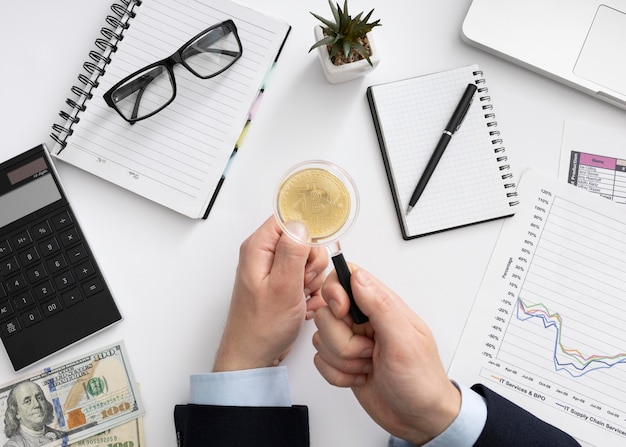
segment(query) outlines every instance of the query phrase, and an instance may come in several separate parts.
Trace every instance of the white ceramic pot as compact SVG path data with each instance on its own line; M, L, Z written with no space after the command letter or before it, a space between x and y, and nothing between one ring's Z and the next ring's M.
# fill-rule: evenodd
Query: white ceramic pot
M334 84L352 80L365 75L373 70L380 63L380 56L375 45L372 33L371 32L366 35L368 39L371 51L370 59L372 63L371 66L365 58L359 61L337 66L333 64L329 57L326 45L317 47L318 53L324 74L328 81ZM320 40L324 37L321 25L317 25L314 28L315 42Z

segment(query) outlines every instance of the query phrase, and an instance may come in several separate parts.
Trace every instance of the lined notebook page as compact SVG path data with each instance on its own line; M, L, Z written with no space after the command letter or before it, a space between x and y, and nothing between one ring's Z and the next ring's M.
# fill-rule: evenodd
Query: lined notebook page
M215 0L208 2L172 0L145 0L136 10L137 16L132 19L106 71L80 119L65 149L54 148L57 157L193 218L201 217L221 179L237 141L248 118L248 113L280 49L289 29L287 24L229 1ZM243 55L231 68L216 77L205 80L196 77L178 64L174 69L177 87L177 97L167 108L150 118L130 125L105 104L102 96L110 87L124 77L140 68L169 56L196 34L210 26L230 18L235 22L242 42Z
M509 171L503 144L499 141L502 137L490 132L498 132L491 98L486 90L487 86L477 65L370 87L368 94L373 113L378 121L377 130L404 237L409 238L513 214L511 202L515 200L506 194L514 194L513 180ZM468 83L477 83L479 88L460 128L453 136L424 192L407 217L406 210L413 191Z

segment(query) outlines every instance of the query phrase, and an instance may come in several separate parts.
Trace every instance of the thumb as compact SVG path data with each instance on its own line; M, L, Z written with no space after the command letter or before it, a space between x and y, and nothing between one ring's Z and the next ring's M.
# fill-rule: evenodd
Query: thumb
M400 298L365 270L359 268L352 272L352 289L355 301L360 308L368 317L371 325L375 332L381 335L391 334L396 332L400 323L406 319L407 315L411 312Z
M281 277L288 278L293 278L304 277L304 270L310 251L310 247L304 243L298 242L295 238L305 241L309 239L308 231L304 224L294 221L286 222L286 226L289 234L283 232L276 246L276 250L272 270L280 273Z

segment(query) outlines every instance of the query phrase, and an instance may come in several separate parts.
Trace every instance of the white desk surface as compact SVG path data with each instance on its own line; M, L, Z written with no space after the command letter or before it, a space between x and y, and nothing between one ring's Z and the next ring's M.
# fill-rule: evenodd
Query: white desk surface
M207 221L192 221L69 165L56 163L68 194L124 316L124 321L48 359L37 368L57 363L121 339L125 340L147 410L144 420L147 446L174 446L173 406L187 401L189 374L210 371L227 311L241 241L272 213L272 198L278 178L292 165L308 159L328 159L350 171L361 194L361 210L356 224L342 244L347 258L371 271L398 292L427 321L436 335L443 363L449 364L503 221L499 220L410 241L402 240L365 93L367 86L478 62L486 74L504 140L517 172L528 165L557 176L563 121L569 119L616 127L623 125L625 112L462 43L459 31L470 0L452 0L426 3L404 0L351 0L351 12L375 8L374 17L381 18L383 26L375 30L383 60L376 70L363 79L335 85L326 82L315 53L309 53L316 21L308 11L331 16L326 0L304 3L286 0L240 1L287 20L293 27L267 94ZM1 2L0 71L2 144L0 154L3 161L44 141L51 147L50 130L72 87L109 11L110 1L39 0ZM314 368L311 341L315 324L307 323L287 361L294 403L309 405L312 446L385 446L387 437L358 405L350 390L330 387ZM17 380L3 349L0 348L0 383Z

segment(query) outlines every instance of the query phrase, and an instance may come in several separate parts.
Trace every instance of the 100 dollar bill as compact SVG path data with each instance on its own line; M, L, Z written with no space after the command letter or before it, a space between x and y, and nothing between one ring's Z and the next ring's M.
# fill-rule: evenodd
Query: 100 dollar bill
M69 447L145 447L143 436L143 424L142 417L115 427L83 440L78 441Z
M128 358L124 344L119 342L60 365L48 368L14 383L0 387L0 421L4 422L0 436L0 446L7 447L45 445L51 447L70 444L97 434L143 415L144 410Z

